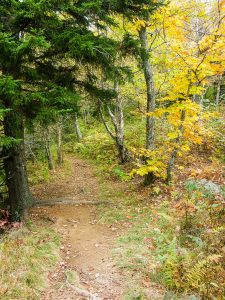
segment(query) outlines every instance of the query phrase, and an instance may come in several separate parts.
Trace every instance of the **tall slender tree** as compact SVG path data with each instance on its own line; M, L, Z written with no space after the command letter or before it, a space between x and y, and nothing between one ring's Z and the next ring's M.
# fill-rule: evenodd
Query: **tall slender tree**
M155 143L155 117L150 113L153 113L155 109L155 90L154 83L153 68L150 57L151 47L149 46L148 29L149 23L151 23L151 18L156 10L157 11L166 1L130 1L126 8L123 12L127 19L133 23L135 28L138 33L139 40L135 42L134 39L136 38L129 35L127 35L127 40L128 46L134 47L134 52L138 60L145 79L146 91L146 150L154 151ZM152 183L155 178L154 173L149 171L145 176L145 184L148 185ZM132 6L136 6L135 15L134 11L130 10ZM131 41L133 38L133 42Z

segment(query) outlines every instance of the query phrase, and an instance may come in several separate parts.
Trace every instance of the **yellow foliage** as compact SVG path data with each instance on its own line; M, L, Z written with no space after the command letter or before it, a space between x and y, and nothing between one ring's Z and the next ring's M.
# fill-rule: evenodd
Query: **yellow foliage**
M142 27L146 27L146 22L143 20L137 20L134 24L134 27L138 32Z
M171 132L166 135L170 138L168 139L175 139L179 136L179 132L175 131L173 132Z
M145 157L146 159L145 163L143 163L137 162L136 166L138 167L134 169L133 169L129 176L133 176L136 174L141 176L145 176L149 173L153 173L156 177L159 177L165 179L166 175L166 164L164 163L162 158L164 157L162 153L159 153L159 151L152 151L144 149L140 149L138 150L133 148L131 149L133 153L133 154L137 156L138 158L141 157Z
M209 137L211 133L206 128L206 122L213 116L209 113L204 111L202 106L196 102L201 102L207 87L214 77L224 73L225 65L225 38L224 34L225 30L225 23L219 20L217 3L213 0L211 4L197 0L187 0L181 1L171 0L168 5L155 12L148 24L144 21L136 18L133 22L126 21L126 31L137 39L138 31L145 26L148 32L149 44L151 52L151 61L154 73L156 90L160 90L157 100L160 102L160 106L146 115L156 118L164 118L167 122L169 130L164 138L164 142L160 149L154 155L142 150L134 150L135 155L140 157L149 158L154 164L142 162L134 172L142 176L151 171L158 174L164 174L165 170L164 166L160 166L159 161L164 165L175 148L178 155L181 156L190 151L192 145L202 143L205 137ZM134 92L131 91L130 86L124 87L124 94L136 98L139 102L144 104L146 90L144 78L135 68ZM220 1L221 17L225 12L225 0ZM199 34L199 29L202 25L203 34ZM184 118L181 117L184 112ZM156 159L158 154L159 160ZM212 15L214 19L212 23ZM199 26L196 21L199 21Z
M159 109L155 109L154 112L150 112L145 115L152 116L158 118L160 118L165 114L167 110L164 108L157 108Z
M188 144L185 144L181 146L181 150L186 152L191 150L190 149L190 148Z

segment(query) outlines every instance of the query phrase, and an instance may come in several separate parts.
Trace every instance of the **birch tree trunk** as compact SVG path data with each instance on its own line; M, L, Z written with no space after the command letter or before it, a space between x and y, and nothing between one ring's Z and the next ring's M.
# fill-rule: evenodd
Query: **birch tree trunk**
M90 114L89 109L85 109L83 113L83 117L85 126L89 126L90 122L89 120Z
M74 120L74 125L77 137L78 142L79 142L81 141L83 137L81 132L78 120L77 113L75 113Z
M110 136L115 142L117 148L118 154L118 155L121 165L129 160L129 156L127 148L125 146L124 125L124 118L123 107L122 98L119 93L119 88L117 83L116 82L115 87L116 89L118 94L117 95L115 106L115 111L113 112L108 104L107 106L106 106L108 114L112 122L114 129L114 130L110 129L109 125L108 125L103 113L101 100L100 102L99 100L99 106L100 116L106 129L106 130Z

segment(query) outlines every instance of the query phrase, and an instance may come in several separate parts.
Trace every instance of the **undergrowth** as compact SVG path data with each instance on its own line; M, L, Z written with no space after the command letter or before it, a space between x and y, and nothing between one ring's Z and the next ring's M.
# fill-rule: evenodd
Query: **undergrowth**
M55 264L59 256L59 243L60 245L59 236L51 229L38 225L29 224L18 229L13 230L0 237L0 299L5 300L29 300L40 299L41 292L45 289L47 280L47 273Z
M72 172L72 166L69 157L65 157L64 161L62 166L58 167L56 163L54 169L49 171L47 163L42 161L37 161L33 162L29 161L28 160L27 167L29 178L29 184L32 186L36 185L40 183L51 182L59 178L63 178L71 176Z
M126 225L127 229L119 239L113 251L119 267L134 280L142 285L143 278L150 282L155 282L166 287L167 291L174 291L168 299L225 299L225 270L224 265L225 257L224 246L225 242L224 238L225 234L224 219L225 214L223 202L224 196L222 188L219 193L215 193L198 184L198 181L188 181L184 187L159 189L155 188L154 202L139 202L134 199L129 202L128 197L123 197L117 198L117 202L113 202L115 206L111 209L101 211L103 215L100 221L109 222L119 222ZM144 292L140 299L145 299Z
M125 181L129 180L129 176L126 174L126 170L123 165L118 165L118 155L115 144L114 140L108 135L102 123L97 120L92 119L91 123L88 127L81 123L81 130L83 134L83 139L79 142L74 142L76 138L74 134L67 135L65 147L65 151L79 156L90 161L95 165L96 165L98 170L103 173L109 177L114 177L120 179L121 181ZM137 119L134 118L126 120L125 133L125 143L126 147L138 147L143 145L145 136L144 134L145 122L145 118Z

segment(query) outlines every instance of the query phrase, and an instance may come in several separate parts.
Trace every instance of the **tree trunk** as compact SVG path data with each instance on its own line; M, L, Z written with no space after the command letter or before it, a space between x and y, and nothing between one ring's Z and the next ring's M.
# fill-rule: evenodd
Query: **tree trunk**
M172 171L174 167L175 160L177 156L178 150L178 146L176 146L173 150L167 166L167 176L166 181L168 185L171 182L172 178ZM185 110L182 110L181 115L180 121L181 121L179 128L179 135L175 140L175 144L179 144L181 139L183 135L184 129L184 124L186 114Z
M152 67L149 60L148 48L148 44L146 27L142 27L139 32L139 35L141 43L141 57L144 74L146 84L147 94L147 98L146 113L149 113L154 112L155 108L155 96L154 81ZM150 150L154 149L155 139L154 132L155 134L155 118L152 116L147 116L146 119L146 149Z
M100 116L106 129L106 130L112 139L115 141L119 159L121 164L125 163L125 162L129 161L129 156L128 151L125 146L124 141L124 134L121 133L123 132L120 132L117 121L114 115L110 109L111 108L107 107L111 118L113 120L113 124L115 129L114 132L110 129L105 118L101 108L100 106Z
M34 200L28 186L28 180L26 168L25 164L24 141L24 127L23 120L19 113L14 111L10 111L4 118L4 133L6 137L14 138L18 141L9 147L5 147L4 150L6 157L4 160L4 169L6 176L6 183L8 190L10 211L12 220L20 220L25 214L27 209L33 204Z
M99 104L100 108L100 115L104 125L107 131L114 141L115 141L119 159L120 163L123 164L128 161L130 159L128 151L126 147L125 147L124 126L124 118L122 100L121 96L119 94L119 87L117 81L115 84L115 88L117 91L117 96L115 106L115 113L114 111L113 113L108 104L107 107L108 113L111 119L114 128L114 132L110 129L104 117L101 107L101 103Z
M49 170L53 170L54 168L52 153L51 152L49 132L49 128L46 128L46 130L44 130L43 134L45 146L46 158L47 158L48 166Z
M129 161L129 157L127 148L125 146L124 124L124 120L123 105L122 98L120 95L118 82L115 82L115 88L117 92L117 96L115 106L115 112L113 113L110 108L111 107L107 106L108 111L114 126L115 131L115 135L116 145L117 146L120 163L122 164L128 161Z
M60 116L57 124L57 162L60 167L63 163L63 157L62 140L62 119Z
M152 67L149 60L149 52L148 45L147 32L146 27L141 27L140 31L139 32L139 36L141 44L141 57L144 74L146 85L147 93L147 97L146 112L147 114L155 111L155 94L154 83L153 72ZM146 149L149 150L153 150L155 146L155 118L152 116L147 115L146 120ZM153 173L150 173L146 175L144 184L148 185L150 184L154 181L155 177Z
M74 124L76 133L78 142L79 142L81 141L83 137L81 132L78 120L77 113L75 113L75 116L74 121L75 119Z
M129 156L128 151L124 144L124 140L118 140L117 138L116 142L117 150L118 150L118 154L120 162L120 164L123 164L129 161L130 157Z
M90 116L89 109L85 109L83 115L84 122L85 126L89 126L90 124L89 118Z
M217 85L217 89L215 103L217 108L219 106L220 98L221 86L222 80L222 76L219 76L218 82Z

